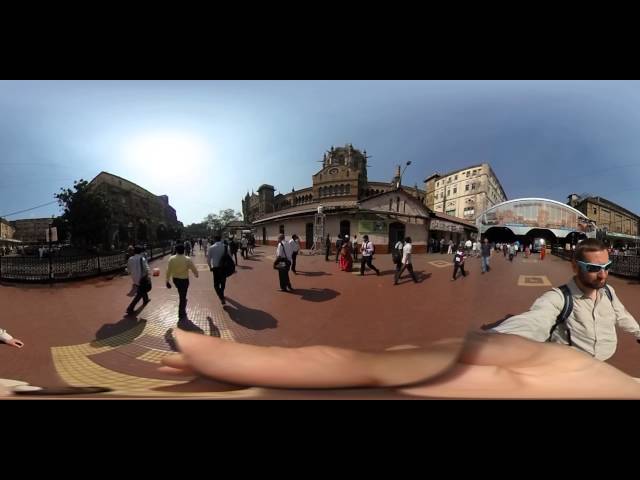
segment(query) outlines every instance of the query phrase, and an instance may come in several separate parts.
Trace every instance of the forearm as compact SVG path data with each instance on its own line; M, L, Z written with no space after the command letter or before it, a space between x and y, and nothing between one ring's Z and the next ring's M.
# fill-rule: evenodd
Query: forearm
M181 334L182 342L178 342L183 355L192 368L205 376L230 383L256 386L282 388L336 388L374 386L376 382L372 375L372 362L369 354L338 348L319 346L297 348L263 347L236 343L210 337L195 338Z
M6 330L0 329L0 341L5 342L5 343L13 339L13 338Z
M626 332L631 334L635 336L636 338L640 339L640 327L635 319L626 311L625 314L617 318L616 322L619 327Z
M236 343L216 338L176 331L175 335L183 360L173 360L169 356L164 363L169 367L173 365L179 368L186 366L203 376L234 384L281 388L329 388L388 387L414 384L431 378L441 373L452 365L458 356L462 345L463 339L444 340L430 345L426 348L417 348L371 353L326 346L314 346L298 348L264 347Z

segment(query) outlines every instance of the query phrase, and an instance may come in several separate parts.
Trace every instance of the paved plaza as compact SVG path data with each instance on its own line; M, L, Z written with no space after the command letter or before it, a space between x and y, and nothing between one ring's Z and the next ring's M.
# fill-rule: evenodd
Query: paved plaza
M203 252L197 251L194 260L202 276L191 280L188 298L188 320L178 323L176 289L165 289L164 274L168 257L151 262L151 267L160 269L161 277L154 277L150 303L143 308L141 301L135 316L126 316L131 278L120 275L51 285L3 284L0 288L0 302L4 305L0 326L27 344L21 351L0 343L0 377L42 387L99 386L112 390L96 397L310 398L409 398L386 390L276 390L243 387L188 377L178 377L158 372L161 358L173 351L169 329L180 328L243 343L292 347L322 344L366 350L382 350L401 345L423 345L442 338L463 336L467 331L528 309L535 299L552 286L561 285L571 277L570 263L550 255L543 261L518 255L511 264L501 253L491 257L492 272L481 276L479 258L467 259L468 277L450 281L453 268L450 255L430 254L414 255L414 267L422 281L415 285L406 273L398 286L393 285L394 266L389 255L377 255L373 263L382 271L380 277L368 270L364 277L340 271L334 259L326 263L324 256L298 256L298 275L290 274L295 293L282 293L279 288L277 272L272 268L275 247L257 247L254 257L240 260L237 273L228 279L226 293L228 300L224 309L217 298ZM635 377L640 377L640 347L630 335L620 332L618 350L610 363ZM640 319L640 282L611 276L610 282L629 311Z

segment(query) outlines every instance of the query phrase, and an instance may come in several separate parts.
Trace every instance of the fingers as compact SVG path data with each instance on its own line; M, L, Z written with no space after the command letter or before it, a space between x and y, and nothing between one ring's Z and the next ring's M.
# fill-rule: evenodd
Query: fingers
M189 368L182 369L169 367L167 366L163 366L158 368L158 372L166 373L171 375L182 376L192 376L198 373Z

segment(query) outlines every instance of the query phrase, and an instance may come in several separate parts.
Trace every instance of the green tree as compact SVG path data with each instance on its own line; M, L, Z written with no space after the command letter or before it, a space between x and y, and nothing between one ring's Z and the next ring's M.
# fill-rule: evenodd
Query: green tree
M208 236L209 233L207 227L207 223L205 221L198 223L194 223L185 227L184 229L184 233L186 237L192 237L199 238Z
M242 214L231 209L223 209L225 210L220 210L218 214L208 214L204 221L209 229L215 232L221 232L224 227L230 222L236 220L242 220Z
M111 217L111 211L108 203L103 196L90 190L88 181L81 179L73 183L73 188L61 188L59 193L54 195L64 212L61 218L71 236L71 242L74 246L83 247L95 247L101 244L109 245L107 238Z

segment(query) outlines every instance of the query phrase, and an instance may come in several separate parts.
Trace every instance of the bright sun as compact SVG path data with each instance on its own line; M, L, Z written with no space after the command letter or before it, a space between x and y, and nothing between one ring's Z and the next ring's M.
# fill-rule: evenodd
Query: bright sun
M194 172L199 171L200 167L204 166L206 157L209 152L205 142L201 139L193 135L181 133L155 133L139 137L130 142L126 150L127 161L133 166L143 167L147 171L152 171L154 177L164 179L174 178L181 176L181 172L189 171Z

